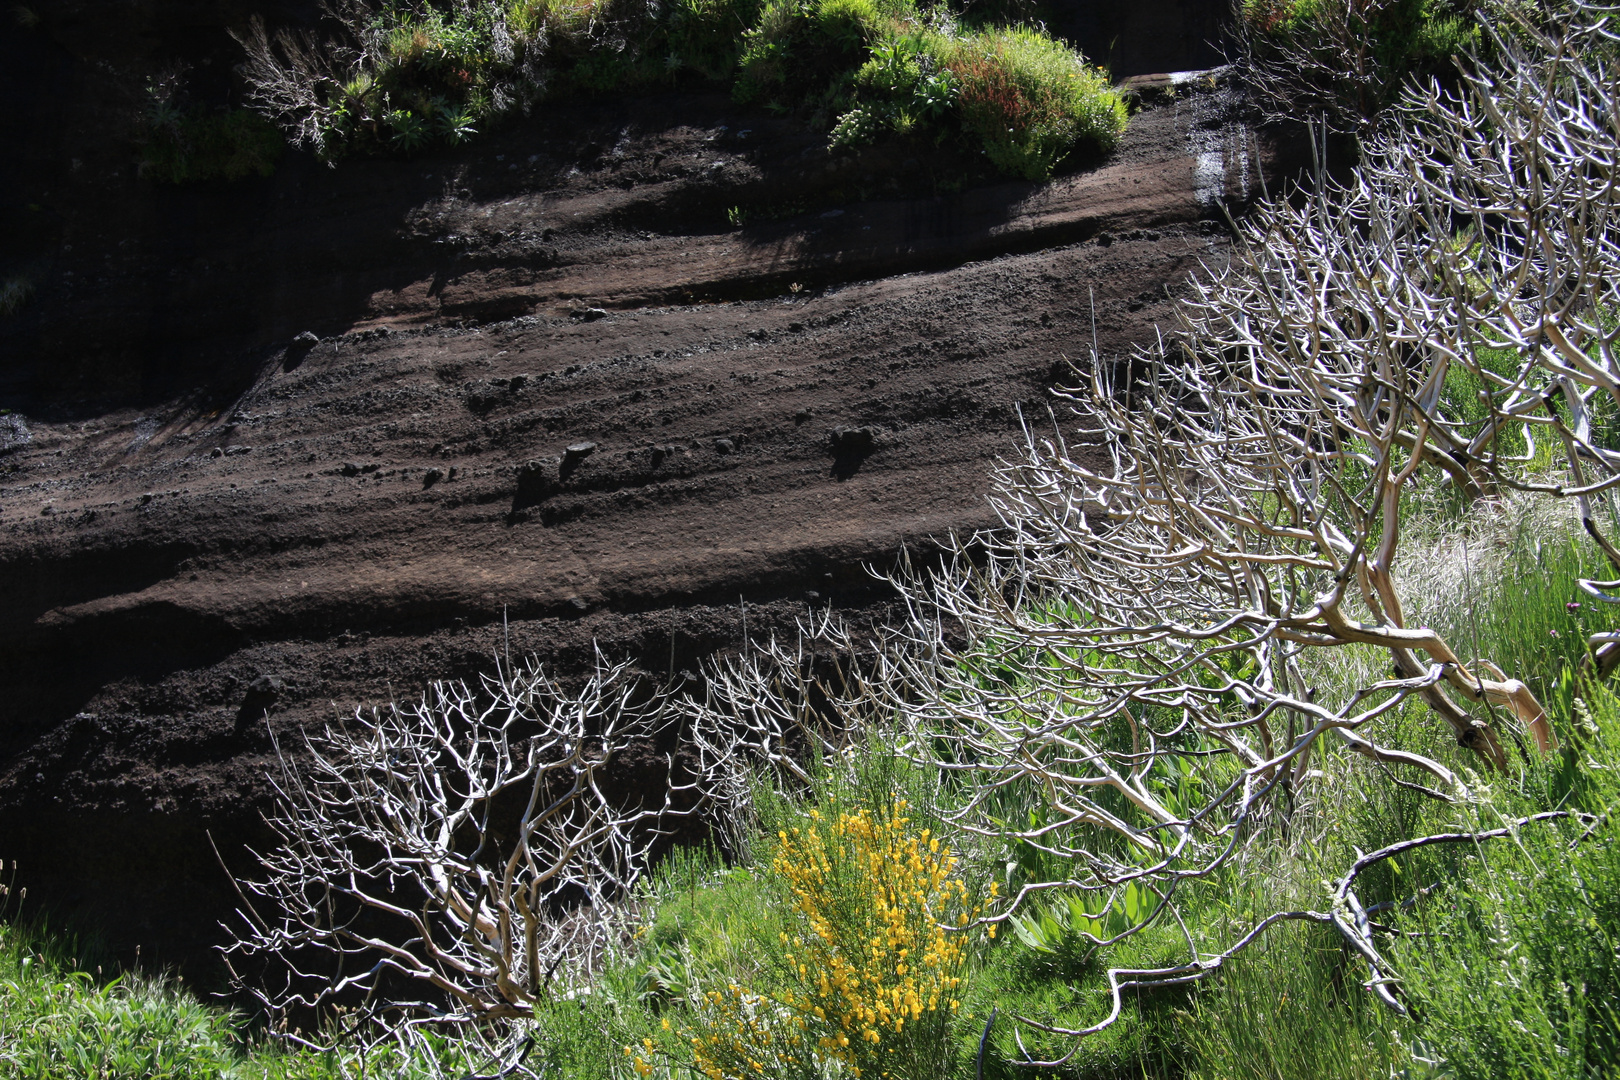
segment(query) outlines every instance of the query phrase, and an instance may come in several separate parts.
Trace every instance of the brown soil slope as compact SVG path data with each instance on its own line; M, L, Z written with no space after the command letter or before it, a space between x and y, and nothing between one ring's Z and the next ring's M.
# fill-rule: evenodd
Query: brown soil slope
M355 164L333 172L290 166L255 189L251 207L198 195L180 232L161 226L173 205L127 226L80 226L81 270L54 295L56 320L35 338L31 379L93 384L121 348L149 390L140 408L57 401L0 420L0 688L0 852L59 903L112 915L118 937L178 956L208 939L229 895L202 833L211 829L230 857L253 832L268 752L265 717L280 731L419 689L431 677L476 677L501 645L577 670L598 646L660 675L757 634L828 602L860 618L881 617L884 594L863 568L931 538L990 525L988 471L1019 439L1019 413L1046 425L1053 380L1097 342L1107 355L1150 340L1189 271L1225 256L1218 204L1246 199L1256 169L1224 92L1191 85L1139 114L1115 156L1048 185L1000 184L946 197L894 198L926 167L910 159L840 162L786 127L743 131L724 100L701 98L584 110L563 129L511 133L458 160ZM187 312L163 371L172 393L146 362L154 322ZM286 343L306 327L322 335L313 346Z

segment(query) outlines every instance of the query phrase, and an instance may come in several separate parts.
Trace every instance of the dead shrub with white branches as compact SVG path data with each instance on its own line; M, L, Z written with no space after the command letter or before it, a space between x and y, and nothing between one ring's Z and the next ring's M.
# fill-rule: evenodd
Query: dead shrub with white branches
M665 757L661 787L635 792L613 771L628 748L645 754L672 717L662 696L645 700L625 665L603 665L575 692L567 691L534 666L517 670L504 666L477 693L462 683L436 683L418 704L377 709L308 738L302 755L278 749L277 808L268 820L281 845L259 856L265 875L243 884L245 904L227 959L236 963L266 954L286 962L286 981L259 994L275 1011L358 998L393 1008L403 1004L378 992L414 982L433 996L420 1004L434 1018L526 1017L546 995L584 982L617 941L616 902L622 900L645 868L648 849L663 829L696 812L696 782Z
M248 88L247 102L263 117L281 127L289 143L324 158L334 153L340 111L352 112L350 123L375 129L382 116L365 95L352 93L351 84L357 75L375 68L386 55L386 41L376 28L374 12L361 0L342 0L337 6L325 5L323 10L334 31L329 34L282 28L270 33L261 15L253 15L245 29L230 31L246 54L240 72Z
M752 710L728 694L748 681L715 664L708 699L724 706L705 709L666 688L649 688L625 665L600 658L577 691L550 678L539 666L502 664L476 689L459 682L434 683L417 703L373 709L308 736L296 751L277 745L276 806L267 819L280 844L258 856L263 874L239 884L243 902L225 958L275 1016L339 1003L350 1010L347 1040L366 1035L365 1023L387 1012L397 1017L370 1036L396 1040L400 1025L526 1018L542 1003L582 989L626 941L627 904L659 839L675 831L732 840L746 835L749 777L762 768L803 777L795 758L833 746L807 704L812 672L772 683L782 694ZM654 748L679 729L689 749L679 757ZM269 981L257 974L267 958L282 977ZM756 661L742 662L751 679L764 677Z

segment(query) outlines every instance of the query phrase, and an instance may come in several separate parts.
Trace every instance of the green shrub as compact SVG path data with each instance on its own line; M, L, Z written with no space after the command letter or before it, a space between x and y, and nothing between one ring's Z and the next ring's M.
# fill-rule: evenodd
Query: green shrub
M150 125L140 168L143 175L168 183L182 183L217 179L236 180L252 175L270 176L285 147L279 129L249 110L238 109L222 112L194 110Z
M1378 5L1352 5L1342 13L1343 0L1244 0L1243 17L1250 26L1272 37L1290 36L1303 41L1313 40L1328 23L1347 16L1358 31L1366 35L1378 61L1399 77L1411 73L1429 73L1446 63L1451 56L1470 51L1480 44L1479 28L1471 17L1477 5L1466 0L1400 0Z
M664 55L664 68L669 73L683 70L692 71L710 82L728 82L736 70L743 47L743 35L760 16L761 0L676 0L670 7L666 29L667 50Z
M952 71L935 63L933 57L920 48L920 35L885 40L873 46L870 57L854 74L853 88L859 104L840 117L829 141L834 149L871 142L881 130L907 134L920 127L932 127L944 134L944 122L952 117L957 98L957 81Z
M850 89L855 103L835 124L830 142L834 149L870 142L883 133L932 132L939 141L955 130L1002 172L1030 179L1045 179L1058 161L1080 146L1109 151L1123 134L1128 118L1124 101L1100 70L1089 67L1065 45L1041 31L1027 28L997 29L962 36L953 23L906 23L871 47L869 59L855 72Z
M733 93L741 103L770 101L784 94L799 95L822 87L860 66L867 49L893 20L911 13L910 5L903 0L767 0L756 25L745 34Z

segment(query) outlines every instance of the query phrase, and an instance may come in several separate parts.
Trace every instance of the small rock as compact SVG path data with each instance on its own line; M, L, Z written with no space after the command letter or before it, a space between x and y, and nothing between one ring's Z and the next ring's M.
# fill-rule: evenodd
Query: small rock
M286 689L286 681L278 675L264 675L255 679L248 685L247 690L249 695L274 698L280 696Z
M574 611L583 613L588 610L589 605L585 600L576 596L568 599L568 604Z
M223 448L216 446L211 451L209 456L212 458L219 458L223 456L224 452Z
M821 599L821 594L815 590L808 590L805 595L807 601L811 603L818 603Z
M597 443L586 441L569 445L565 451L565 462L578 462L596 451Z
M306 330L295 336L292 340L292 345L297 348L308 349L313 347L319 343L320 339L316 334L311 331Z
M572 317L587 322L595 321L607 316L608 312L602 308L592 308L576 309L571 312Z
M233 446L225 448L224 452L228 456L232 456L244 454L251 452L252 447L246 446Z
M351 462L346 462L341 466L340 471L343 476L348 477L352 477L358 475L362 469L358 464Z
M517 514L546 500L558 489L560 463L557 458L528 461L517 470L517 486L512 509L513 514Z
M878 428L870 426L862 426L853 428L843 427L835 428L829 435L829 443L834 451L840 453L859 453L871 450L878 440L880 433Z
M424 472L423 481L423 489L429 488L444 478L445 474L443 470L437 467L431 467Z
M524 374L520 374L511 378L508 387L509 391L513 393L521 392L527 382L529 377Z
M715 450L722 455L729 455L735 452L736 447L733 439L721 437L715 439L713 445Z

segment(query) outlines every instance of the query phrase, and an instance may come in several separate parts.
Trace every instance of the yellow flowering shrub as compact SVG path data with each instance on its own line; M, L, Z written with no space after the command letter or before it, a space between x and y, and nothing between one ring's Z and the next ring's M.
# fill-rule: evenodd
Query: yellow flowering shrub
M828 820L812 809L802 827L781 830L770 867L785 889L791 907L777 942L780 982L772 993L751 992L735 985L703 996L697 1028L686 1033L698 1070L713 1080L741 1080L757 1076L824 1075L841 1067L856 1076L930 1079L950 1073L951 1027L957 1013L971 939L964 928L978 912L957 869L958 858L931 830L910 831L904 800L897 800L880 815L864 809Z

